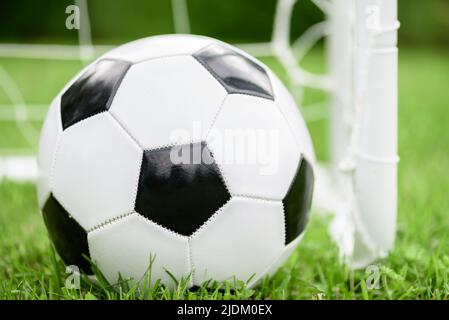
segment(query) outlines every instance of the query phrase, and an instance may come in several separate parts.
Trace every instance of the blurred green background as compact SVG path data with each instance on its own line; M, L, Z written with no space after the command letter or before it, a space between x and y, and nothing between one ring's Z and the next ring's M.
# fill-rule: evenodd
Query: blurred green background
M276 0L187 0L193 33L207 35L232 42L269 40ZM171 16L171 1L125 0L88 0L89 12L94 44L111 43L115 44L155 34L174 32ZM18 42L61 43L77 41L77 32L65 28L65 8L75 1L59 0L32 1L28 0L0 1L0 42ZM398 0L399 18L403 26L399 32L401 46L417 45L426 46L449 46L449 38L447 34L449 28L449 0ZM299 0L295 8L292 27L292 38L296 38L311 23L322 20L322 13L309 0Z

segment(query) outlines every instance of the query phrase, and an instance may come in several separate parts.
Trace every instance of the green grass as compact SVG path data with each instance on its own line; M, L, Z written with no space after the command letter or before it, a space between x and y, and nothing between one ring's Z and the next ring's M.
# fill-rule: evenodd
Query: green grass
M401 160L399 168L399 213L396 245L390 256L376 264L380 272L379 289L370 289L364 284L370 274L363 270L350 271L339 263L337 249L328 236L327 230L329 219L314 216L303 241L291 258L272 279L267 279L254 289L249 289L240 284L236 286L229 284L210 290L202 288L195 291L186 290L184 281L172 292L160 285L146 291L146 295L139 295L137 290L123 285L121 290L110 290L104 282L95 285L83 280L81 290L68 290L63 287L66 275L64 266L53 253L37 206L34 185L6 182L0 183L0 299L127 299L142 298L165 299L328 299L449 299L449 238L449 203L447 193L449 189L449 131L447 127L449 116L449 67L448 52L411 49L403 49L400 56L400 85L399 144ZM70 66L63 72L57 67L59 74L53 82L30 84L25 77L28 73L33 79L42 65L22 62L15 69L16 61L6 65L23 84L26 97L37 103L47 102L78 67ZM311 128L313 136L322 138L325 133L324 124L315 122ZM35 92L35 86L42 88L48 85L50 89L44 92ZM318 153L323 157L325 148L320 144ZM269 64L278 69L274 61L268 60ZM5 126L0 122L0 133Z

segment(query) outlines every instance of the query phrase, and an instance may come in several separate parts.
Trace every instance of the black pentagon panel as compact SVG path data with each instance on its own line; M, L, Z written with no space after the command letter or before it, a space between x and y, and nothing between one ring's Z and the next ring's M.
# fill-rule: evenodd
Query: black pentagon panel
M135 211L156 223L170 230L186 236L190 235L212 216L215 212L229 200L230 196L224 184L217 166L210 151L205 143L196 143L145 151L143 157L135 207Z
M101 60L93 65L72 84L62 96L61 103L61 113L63 130L78 122L91 116L108 110L112 102L114 96L124 76L131 65L127 62L115 60Z
M89 261L85 257L85 256L89 257L89 253L87 235L86 231L75 221L54 197L52 194L42 208L45 225L56 250L66 265L75 265L88 274L93 274Z
M259 65L239 53L221 45L213 44L201 50L193 55L224 87L229 94L238 93L252 95L273 100L273 92L270 80L265 70Z
M298 237L303 231L307 223L312 200L314 181L314 176L312 167L309 162L302 158L293 181L287 194L283 200L286 229L286 237L285 242L288 244Z

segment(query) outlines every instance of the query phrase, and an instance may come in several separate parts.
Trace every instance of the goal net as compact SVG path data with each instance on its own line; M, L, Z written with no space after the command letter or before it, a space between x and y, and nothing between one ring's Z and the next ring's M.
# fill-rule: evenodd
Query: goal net
M397 47L397 0L276 0L270 40L265 42L235 44L257 57L275 59L283 78L294 96L311 130L315 148L321 150L325 146L327 150L317 158L321 161L317 167L317 179L314 200L315 212L331 213L335 216L330 226L330 234L339 246L342 259L353 268L363 267L375 260L386 256L393 245L396 226L397 186ZM81 27L78 31L78 44L23 44L0 43L0 132L2 136L0 146L0 179L21 180L34 180L37 174L35 159L39 131L49 103L46 97L37 102L37 97L29 98L23 91L32 91L33 82L45 82L47 79L24 79L24 72L13 72L14 68L27 68L26 60L35 64L41 61L66 61L74 71L112 47L93 44L89 22L102 17L89 16L89 8L86 0L79 0L74 2L79 10ZM189 5L198 0L171 0L170 20L176 33L193 33ZM307 26L296 38L295 21L301 20L301 6L314 5L324 18L316 23ZM321 54L324 58L319 64L327 67L321 74L308 69L311 51L313 58Z

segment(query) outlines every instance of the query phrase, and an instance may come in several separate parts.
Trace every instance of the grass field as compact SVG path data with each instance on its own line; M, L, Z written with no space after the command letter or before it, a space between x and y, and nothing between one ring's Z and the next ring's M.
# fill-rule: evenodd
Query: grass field
M363 270L351 271L339 264L337 247L330 241L327 232L329 218L314 215L303 241L288 263L281 268L274 278L268 279L254 289L226 287L222 290L198 290L190 293L181 282L178 288L172 293L160 286L151 290L145 298L234 299L250 298L255 299L449 299L449 202L447 193L449 189L449 65L449 51L410 49L404 48L400 55L400 83L399 144L401 160L399 168L399 211L396 247L388 258L377 263L380 274L380 283L377 289L368 288L365 281L369 275ZM122 291L108 290L104 284L93 285L83 280L81 290L70 290L62 288L66 277L64 266L53 253L36 202L35 187L31 184L22 184L5 181L0 183L0 299L129 299L138 297L135 290L126 288ZM58 90L80 67L79 63L48 62L7 59L1 59L0 63L17 81L28 103L46 103ZM28 148L15 127L15 123L0 122L0 150L15 147ZM311 129L313 135L319 139L323 137L323 123L314 123ZM325 157L325 145L318 143L316 147L320 157ZM0 92L0 104L8 103L6 96ZM271 60L267 60L275 70L279 67ZM312 63L316 68L320 64L312 58Z

